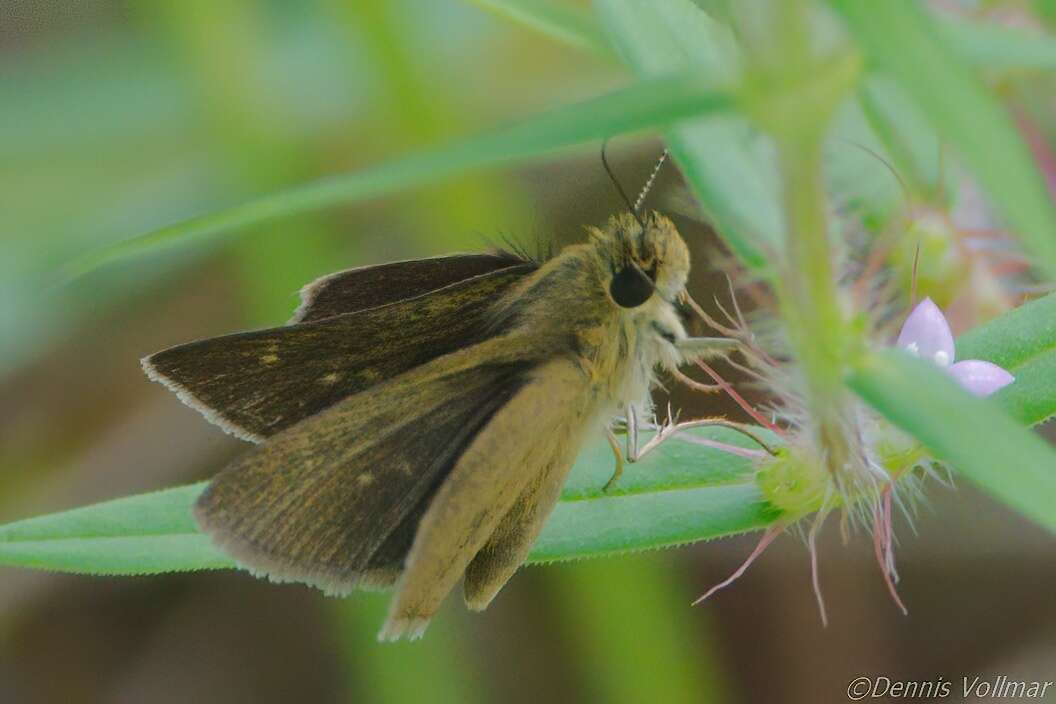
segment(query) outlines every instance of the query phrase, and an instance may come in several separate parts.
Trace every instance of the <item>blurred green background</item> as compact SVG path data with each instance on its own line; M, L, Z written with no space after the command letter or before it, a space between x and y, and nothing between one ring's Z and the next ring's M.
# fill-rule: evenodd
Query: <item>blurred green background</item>
M622 85L628 76L614 63L543 38L469 3L404 0L269 2L187 0L173 3L5 2L0 20L0 522L207 477L243 448L141 375L137 359L168 345L289 319L300 285L331 270L388 260L483 248L496 239L572 241L621 206L592 147L517 169L497 170L362 206L281 221L234 239L173 250L98 271L58 287L58 269L74 256L159 226L322 176L365 166ZM626 558L524 569L484 615L469 615L453 598L420 644L378 645L374 640L387 598L372 594L337 601L300 586L274 586L235 572L106 580L0 569L0 702L494 702L837 702L859 674L911 679L999 674L1028 679L1056 675L1056 562L1044 531L969 489L934 486L912 526L899 520L901 592L912 613L902 618L886 595L867 536L843 545L833 529L821 539L822 578L832 624L819 624L802 541L785 535L740 582L705 606L689 608L690 601L732 571L755 543L753 536ZM616 140L609 153L629 185L643 180L661 147L656 141ZM677 218L695 254L697 299L724 282L706 263L715 239L699 221ZM1016 2L968 4L968 10L1031 19L1030 6ZM1011 87L1005 96L1051 118L1052 98ZM677 202L682 192L674 169L665 171L656 189L658 205ZM687 414L730 411L715 400L681 396Z

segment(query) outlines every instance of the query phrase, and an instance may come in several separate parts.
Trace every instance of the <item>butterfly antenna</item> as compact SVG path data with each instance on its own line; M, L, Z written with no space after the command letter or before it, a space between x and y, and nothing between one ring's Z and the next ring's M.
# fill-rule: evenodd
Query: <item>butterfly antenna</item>
M662 167L668 156L668 150L664 149L634 204L633 211L638 212L652 187Z
M644 231L646 229L644 223L638 214L637 209L631 201L616 176L607 159L606 152L606 147L609 141L607 137L602 143L600 155L603 166L610 179L630 212Z

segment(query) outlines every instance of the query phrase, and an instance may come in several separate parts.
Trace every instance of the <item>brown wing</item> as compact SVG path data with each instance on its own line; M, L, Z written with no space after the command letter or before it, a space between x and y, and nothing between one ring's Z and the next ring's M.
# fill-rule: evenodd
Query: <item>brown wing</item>
M391 585L397 576L425 505L481 428L521 387L532 364L516 349L493 340L434 361L342 401L331 408L280 433L221 472L201 496L194 511L201 527L243 566L278 581L302 581L338 594L355 588Z
M496 410L463 451L417 525L412 547L407 555L387 619L379 638L386 640L420 636L439 605L465 572L470 606L482 608L520 565L557 500L558 492L572 464L596 407L595 393L587 374L570 360L558 358L534 367L508 402Z
M421 295L469 278L514 266L535 266L510 253L491 254L464 254L389 263L351 269L323 276L301 289L301 304L290 323L305 322L381 306Z
M365 310L287 326L214 338L174 347L145 358L142 363L149 377L166 385L184 401L226 431L255 443L323 410L345 398L438 357L489 338L494 332L488 325L488 306L535 268L524 264L468 278L416 297Z

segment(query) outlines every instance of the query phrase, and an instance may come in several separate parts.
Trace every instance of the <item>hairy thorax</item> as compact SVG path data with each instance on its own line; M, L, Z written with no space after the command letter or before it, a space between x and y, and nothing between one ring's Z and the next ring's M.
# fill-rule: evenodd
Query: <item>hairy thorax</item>
M676 345L687 336L673 301L682 293L689 270L688 251L670 221L654 213L645 220L648 226L644 231L636 218L626 214L612 218L604 229L588 228L589 241L566 248L499 300L495 308L495 323L524 338L526 348L535 349L547 358L557 355L571 357L588 378L601 416L624 411L630 406L646 410L657 367L674 368L683 362ZM615 273L632 262L651 277L652 292L641 304L630 307L618 304L611 294Z
M656 373L658 368L676 368L683 361L673 342L660 335L660 330L676 339L685 337L684 329L672 305L657 296L648 303L632 311L615 310L607 327L608 338L618 340L617 345L603 344L595 348L592 363L599 373L598 383L609 406L623 410L631 406L644 410L650 407L650 390L657 384Z
M538 298L525 313L525 329L548 336L551 344L573 358L582 371L589 377L602 414L625 410L630 404L642 409L649 407L649 391L655 384L655 373L658 366L673 368L682 363L673 341L685 337L684 328L672 304L660 296L655 296L642 306L629 310L615 306L606 294L606 276L588 247L567 251L553 263L551 278L560 280L538 288L549 288L548 295Z

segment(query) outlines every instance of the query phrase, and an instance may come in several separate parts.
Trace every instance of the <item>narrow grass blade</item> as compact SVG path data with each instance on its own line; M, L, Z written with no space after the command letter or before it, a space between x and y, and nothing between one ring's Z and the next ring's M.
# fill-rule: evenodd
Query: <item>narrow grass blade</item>
M1034 255L1037 267L1051 277L1056 277L1056 213L1041 176L1028 151L1001 105L949 46L927 13L919 4L910 2L863 2L859 0L830 0L872 63L897 81L929 117L971 169L1011 228Z
M1056 348L1056 292L1024 304L960 336L956 342L957 358L962 359L974 358L987 360L1006 368L1012 369Z
M749 459L675 438L668 441L638 463L627 466L623 480L611 496L600 491L615 467L607 445L589 448L574 468L569 485L529 559L539 563L688 543L768 527L779 515L765 502L754 483L753 466ZM91 574L139 574L230 567L234 564L197 531L190 509L206 483L197 484L120 499L0 526L0 564ZM725 428L706 428L690 431L701 438L756 450L750 440Z
M199 533L190 512L190 506L206 485L202 483L114 500L0 526L0 564L76 573L136 575L229 567L232 562L214 547L208 537Z
M941 203L950 177L940 158L942 141L926 115L900 85L888 76L874 72L865 76L858 92L858 102L871 129L883 145L897 174L906 182L910 192L930 197Z
M433 182L467 170L524 160L562 148L610 136L670 124L704 113L727 110L732 103L728 97L708 88L694 75L684 73L643 80L616 92L552 111L504 129L349 174L341 175L283 191L238 206L177 223L88 254L70 263L63 273L66 280L94 270L99 266L195 239L227 236L265 222L341 204L362 201Z
M943 371L931 364L896 350L889 350L865 356L848 380L849 386L887 419L919 440L940 459L948 462L970 480L995 497L1056 533L1056 452L1034 433L1024 428L990 399L980 399L963 390Z
M1043 423L1056 416L1056 349L1051 349L1043 353L1009 369L1015 377L1015 382L997 392L993 397L996 402L1000 403L1011 416L1024 425L1030 426Z
M390 594L361 592L346 598L329 601L332 639L340 646L349 693L336 701L378 704L405 704L422 700L424 682L428 682L428 703L433 704L483 704L492 699L480 684L488 674L476 654L475 645L467 621L471 616L458 609L441 609L431 621L427 637L420 641L403 640L378 646L377 631L387 618Z
M611 58L612 53L599 26L592 14L585 8L565 2L554 2L550 0L470 0L472 3L503 17L523 25L552 39L576 48L590 51Z
M547 590L559 611L560 637L573 654L567 664L584 684L578 700L611 704L642 704L646 702L716 704L732 701L729 684L720 656L723 639L706 609L690 609L689 603L703 586L687 579L683 556L668 551L566 564L547 572Z
M942 14L939 19L938 25L943 36L953 49L979 69L987 71L1008 71L1051 70L1056 69L1056 37L1000 25L991 21L981 21Z
M778 512L767 503L753 481L747 480L739 484L628 495L582 502L559 504L529 556L529 562L547 562L615 554L691 543L766 528L779 518Z
M750 268L760 269L766 266L765 253L781 241L783 229L778 185L769 149L743 117L733 112L676 125L665 131L665 141L702 208L730 249ZM656 76L672 71L692 69L711 86L732 86L739 74L741 58L738 47L730 31L688 0L668 0L662 3L643 3L632 0L600 0L595 4L600 18L620 56L640 76Z

